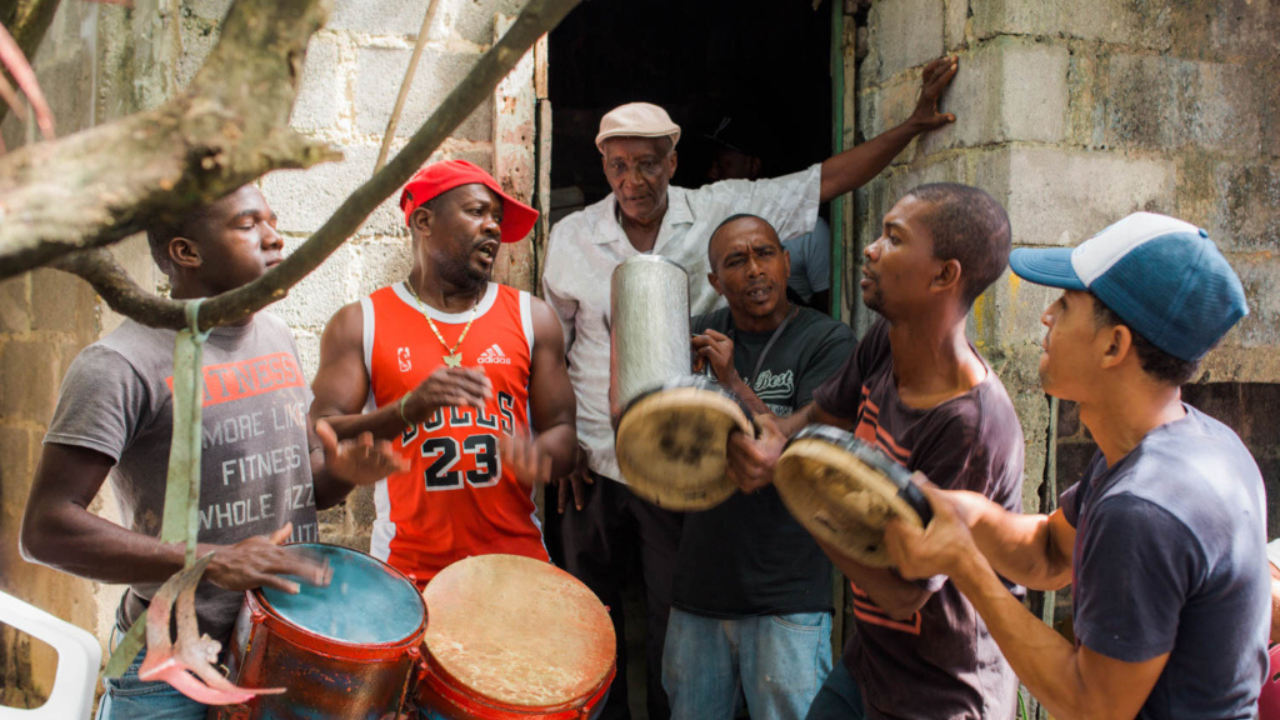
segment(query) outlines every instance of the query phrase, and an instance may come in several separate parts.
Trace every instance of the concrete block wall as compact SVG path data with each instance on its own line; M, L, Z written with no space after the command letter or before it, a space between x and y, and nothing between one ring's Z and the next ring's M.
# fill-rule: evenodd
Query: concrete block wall
M942 106L957 115L957 123L913 143L884 175L858 192L858 227L863 243L877 237L882 214L910 186L945 179L987 188L1009 211L1016 245L1074 245L1130 211L1145 209L1176 215L1207 228L1241 276L1253 311L1207 361L1203 381L1278 382L1280 373L1275 346L1280 343L1280 289L1274 284L1280 237L1280 123L1270 111L1279 102L1280 6L1266 2L1201 0L1138 2L1121 0L875 0L868 17L867 53L858 71L858 128L867 138L905 119L914 107L922 66L945 51L959 56L960 68ZM1038 316L1054 294L1006 274L976 304L969 323L972 337L1000 373L1016 402L1028 444L1025 498L1031 508L1043 474L1048 411L1035 371L1042 331Z
M79 279L46 269L0 284L0 587L107 639L122 588L97 585L25 563L17 554L17 533L40 448L65 370L78 351L121 322ZM290 249L298 247L370 174L427 5L416 0L335 0L330 21L310 42L291 126L340 147L346 159L304 171L277 172L260 181ZM186 86L212 48L232 0L135 0L133 9L98 3L62 3L34 66L50 99L61 135L159 104ZM410 265L407 231L393 197L372 214L356 236L270 310L283 316L295 330L305 371L313 375L317 365L320 333L335 310L377 288L407 277ZM494 41L495 15L517 16L525 0L441 0L391 152L395 152ZM0 625L0 704L39 705L52 683L55 654ZM494 102L480 106L432 159L462 158L494 170ZM366 549L374 512L370 491L356 492L347 504L322 514L322 539ZM165 280L153 266L144 239L139 236L112 249L141 285L164 290ZM10 117L0 127L7 146L14 149L30 139L25 127ZM502 153L533 157L533 137L499 141ZM114 501L105 490L92 509L111 518Z

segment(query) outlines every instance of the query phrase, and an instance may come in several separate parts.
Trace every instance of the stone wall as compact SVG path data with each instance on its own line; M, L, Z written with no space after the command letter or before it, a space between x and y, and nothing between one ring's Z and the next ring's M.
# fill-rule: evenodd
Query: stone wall
M860 238L875 239L882 215L905 190L920 183L945 180L975 184L991 192L1008 209L1017 246L1072 246L1129 212L1146 209L1176 215L1208 229L1244 281L1252 312L1208 359L1202 382L1279 382L1280 290L1273 281L1280 266L1273 252L1280 247L1280 122L1271 111L1280 101L1279 4L1246 0L1165 2L1153 0L876 0L868 13L867 54L858 70L858 121L861 134L869 138L907 117L916 100L921 66L945 52L958 55L961 67L942 105L959 121L912 144L886 173L858 193ZM1031 510L1043 475L1049 412L1035 372L1042 330L1038 317L1055 294L1007 274L977 301L970 322L971 336L1001 374L1015 401L1027 439L1026 494Z
M100 586L23 562L17 552L17 534L31 479L62 376L77 352L121 322L80 279L45 269L0 284L0 588L98 634L105 644L122 587ZM291 250L297 247L373 170L375 159L427 5L416 0L335 0L329 23L311 41L291 125L342 148L345 160L304 171L277 172L260 182ZM215 42L231 0L134 0L132 10L105 3L63 2L34 63L63 134L157 105L187 84ZM377 210L356 236L272 309L293 326L307 373L316 371L320 331L335 310L374 289L406 277L409 266L408 237L393 199ZM441 0L391 152L395 152L494 40L496 15L515 16L524 0ZM532 191L533 109L524 86L533 87L532 62L525 61L498 93L520 97L505 114L497 114L494 101L485 102L440 150L435 159L463 158L495 171L508 190L529 201ZM40 704L52 682L55 654L0 625L0 704ZM370 493L364 491L322 517L323 540L367 548L373 510ZM112 249L144 287L164 288L164 278L152 266L144 239L136 237ZM0 128L10 149L32 140L26 129L9 117ZM92 509L111 518L115 505L107 489ZM503 140L494 143L496 126Z

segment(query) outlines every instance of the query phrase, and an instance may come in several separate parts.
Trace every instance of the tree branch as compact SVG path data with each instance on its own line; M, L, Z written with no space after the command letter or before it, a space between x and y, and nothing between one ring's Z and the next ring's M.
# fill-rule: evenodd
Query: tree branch
M200 329L233 323L284 297L288 291L353 235L380 203L401 188L443 142L494 89L541 36L553 29L580 0L531 0L507 33L489 50L411 138L403 150L344 201L315 234L280 264L250 284L207 300L200 309ZM90 251L58 263L55 267L78 275L90 282L114 310L148 326L176 329L187 327L182 303L158 298L140 289L105 251Z
M172 220L272 170L282 168L302 168L341 157L335 150L287 129L308 40L327 18L330 0L237 0L229 10L219 42L186 92L160 107L50 142L37 143L0 157L0 280L37 267L73 251L117 242L156 220Z

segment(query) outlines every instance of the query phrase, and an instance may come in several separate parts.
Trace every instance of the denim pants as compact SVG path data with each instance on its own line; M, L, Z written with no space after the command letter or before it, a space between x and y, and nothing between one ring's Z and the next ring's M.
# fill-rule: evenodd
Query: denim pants
M832 666L830 612L764 616L727 620L704 617L672 608L669 620L663 664L663 684L671 703L673 720L732 720L740 687L752 720L802 720Z
M125 673L119 679L103 679L105 690L99 705L96 720L205 720L208 707L187 697L164 681L145 682L138 679L138 670L146 654L145 646L133 661ZM119 630L113 630L111 646L115 646Z

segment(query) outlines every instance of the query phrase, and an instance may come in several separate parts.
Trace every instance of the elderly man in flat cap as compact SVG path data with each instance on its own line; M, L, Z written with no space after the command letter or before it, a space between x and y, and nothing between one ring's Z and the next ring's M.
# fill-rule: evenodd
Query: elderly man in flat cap
M696 316L715 309L719 298L708 282L707 243L714 227L734 213L751 213L768 221L783 239L813 231L821 204L870 182L916 136L954 121L954 115L938 112L937 101L957 71L957 59L943 57L925 66L918 105L908 120L865 143L797 173L775 179L722 181L695 190L668 186L675 171L680 129L662 108L646 103L630 103L603 116L596 142L612 195L560 221L551 232L543 290L564 327L572 383L576 394L580 451L576 470L570 474L575 509L563 515L562 530L566 568L595 591L612 612L620 648L624 648L621 593L625 559L639 548L647 602L646 644L649 717L658 720L670 716L661 681L661 662L681 525L681 515L647 504L626 488L615 457L608 397L610 357L610 276L616 265L640 254L659 254L681 265L692 279L690 311ZM603 718L627 717L626 681L619 681L612 690ZM626 678L625 652L619 652L618 678Z

